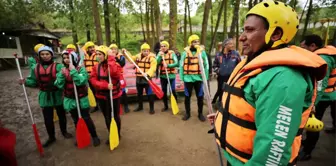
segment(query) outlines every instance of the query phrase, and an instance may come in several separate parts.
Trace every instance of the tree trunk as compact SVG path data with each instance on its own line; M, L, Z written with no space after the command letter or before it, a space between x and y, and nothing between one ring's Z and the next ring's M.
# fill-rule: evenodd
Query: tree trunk
M115 3L116 8L114 9L116 9L116 13L115 17L116 23L115 22L116 26L116 30L115 28L116 32L116 42L119 47L121 47L120 42L120 30L119 26L120 22L120 6L121 2L120 0L116 0Z
M97 43L98 45L102 45L103 44L102 31L100 21L100 17L97 4L98 6L97 0L92 0L92 9L94 18L95 26L96 33L97 39Z
M312 11L313 5L312 4L313 0L309 0L309 5L308 10L306 16L304 27L302 34L302 40L304 37L309 23L309 21Z
M151 7L150 10L151 18L150 16L151 22L152 36L152 40L151 45L154 46L155 42L156 41L157 41L156 33L155 29L154 14L154 7L152 1L150 7Z
M142 7L141 6L143 5L139 5L140 7L140 16L141 26L142 28L143 40L146 41L146 35L144 27L143 19L142 15L143 15L142 11Z
M109 12L108 0L103 0L104 6L104 16L105 28L106 44L108 47L111 43L111 36L110 27Z
M227 6L228 0L223 0L224 2L224 18L223 22L224 20L223 25L223 39L227 38L227 12L228 14L227 10Z
M238 50L239 46L239 15L237 15L236 26L236 33L235 35L236 39L236 50Z
M334 33L332 43L333 46L336 46L336 30L334 30Z
M248 9L250 10L252 8L253 4L253 0L249 0L248 3Z
M161 21L160 9L159 2L158 0L153 0L154 11L155 19L156 27L156 31L157 35L155 35L159 38L161 35L162 37Z
M253 5L254 6L259 3L258 0L254 0Z
M176 43L177 27L177 0L170 0L169 3L169 7L170 11L169 15L170 15L169 34L169 40L171 50L176 48Z
M209 13L211 6L211 0L206 0L205 3L204 11L203 16L202 28L201 35L201 41L200 41L202 45L205 45L206 43L206 36L208 21Z
M87 41L91 41L90 32L89 24L86 24L86 33Z
M211 35L213 35L214 31L214 30L213 27L214 29L213 24L214 21L213 18L214 20L213 15L213 9L211 5L210 14L210 23L211 27L210 25L211 31Z
M188 5L186 0L185 2L185 7L184 12L185 10L184 15L184 31L183 29L184 33L184 47L188 46L187 45L187 11Z
M212 49L213 48L215 43L216 43L216 38L217 32L221 18L223 11L224 5L226 0L222 0L222 3L221 1L220 7L218 13L217 20L214 32L212 36L212 40L209 48L209 53L211 53Z
M73 0L69 0L70 17L71 26L72 28L72 32L73 44L77 45L78 39L77 33L75 25L74 12L75 12L73 2Z
M150 39L150 35L149 20L149 4L148 0L145 0L145 6L146 10L145 14L146 26L147 42L150 42L148 40Z
M190 12L190 7L189 2L190 1L186 0L185 1L187 5L188 14L189 22L190 31L190 35L192 35L192 26Z
M234 7L234 11L231 25L230 30L229 37L232 38L233 38L235 34L236 24L238 19L239 9L240 4L240 0L235 0Z

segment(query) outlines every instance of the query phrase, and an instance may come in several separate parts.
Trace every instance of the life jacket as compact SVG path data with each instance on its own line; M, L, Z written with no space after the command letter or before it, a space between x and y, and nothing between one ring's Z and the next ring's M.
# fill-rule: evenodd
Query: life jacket
M105 80L106 82L110 82L109 81L108 73L107 64L103 64L103 67L101 63L97 65L97 77L98 81ZM112 91L112 95L114 96L118 95L121 89L120 85L120 81L119 80L111 79L112 81L113 87ZM96 91L97 95L102 96L109 96L109 90L99 90L97 89Z
M151 53L147 56L143 57L141 55L141 53L135 56L139 57L136 59L136 63L141 70L145 73L149 70L151 66L151 62L152 58L155 58L155 55ZM140 71L139 71L137 67L135 72L136 76L143 76Z
M87 71L89 75L90 74L94 65L98 64L98 61L96 59L96 55L94 52L90 57L85 51L84 64Z
M221 108L217 112L215 122L215 130L216 142L231 155L244 163L245 163L252 157L254 140L257 130L255 122L255 117L256 109L245 100L244 94L243 90L249 79L254 77L273 66L289 66L302 68L313 75L312 78L314 81L314 94L311 100L312 102L308 109L303 112L300 126L291 148L291 153L292 152L289 165L295 165L301 142L302 134L303 129L307 121L315 100L316 94L316 80L322 79L326 73L326 64L323 59L317 56L313 53L295 46L291 46L290 48L286 48L264 52L245 65L247 60L245 59L235 68L227 84L223 87L224 93Z
M164 55L165 62L167 65L175 63L174 62L173 56L174 52L170 50L169 50L167 54ZM170 68L166 67L168 68L166 69L165 68L163 65L164 63L162 58L160 70L160 74L166 74L166 71L167 69L168 74L175 74L176 72L175 68Z
M190 47L186 47L185 50L187 54L185 60L184 59L184 64L183 68L184 70L184 74L191 74L189 75L197 74L201 74L200 68L199 66L199 62L198 55L202 53L200 52L195 52L197 53L193 56L190 50Z
M329 75L328 84L328 85L324 92L329 93L336 91L336 68L333 68ZM322 48L315 51L316 54L320 55L324 55L333 56L335 59L336 55L336 48L332 46L327 46L324 48Z
M54 85L54 81L56 80L56 76L57 72L56 69L57 63L55 63L55 62L51 64L45 69L42 64L38 63L37 64L34 70L34 71L39 88L42 91L56 91L59 89L55 86Z
M70 73L69 69L66 69L65 72L65 81L64 95L65 97L74 99L75 98L74 87L73 80L70 74ZM77 90L78 97L80 98L84 97L88 95L88 89L86 85L81 85L83 86L76 86ZM79 71L80 69L80 67L76 67L76 70Z

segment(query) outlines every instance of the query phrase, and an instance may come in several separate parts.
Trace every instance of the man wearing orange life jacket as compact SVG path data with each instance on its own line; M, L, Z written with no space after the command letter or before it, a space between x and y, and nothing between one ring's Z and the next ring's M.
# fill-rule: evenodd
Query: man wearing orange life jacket
M295 165L299 151L303 129L306 123L315 100L317 80L321 80L326 74L326 64L324 60L313 53L304 49L293 46L288 47L287 45L295 35L299 25L299 21L296 12L289 6L277 1L263 1L252 8L247 14L244 26L244 30L239 39L242 43L243 47L243 54L249 56L238 64L231 75L227 84L223 87L224 91L221 107L215 114L207 115L211 122L214 122L215 126L214 130L216 138L216 142L223 148L225 157L230 165L239 166L290 165Z
M146 43L145 43L141 45L141 52L135 56L130 55L130 53L128 53L126 49L123 49L123 55L127 52L130 57L139 67L145 74L145 76L147 76L150 80L155 74L156 69L157 65L157 62L154 54L150 52L150 46ZM155 113L154 108L154 96L151 87L150 87L148 82L137 68L135 69L136 79L137 96L138 102L138 108L135 109L134 112L142 111L143 109L143 90L145 89L146 93L148 97L150 109L149 114L154 114ZM128 60L128 56L126 56Z
M186 121L191 117L190 111L191 112L190 102L193 88L196 92L198 111L198 117L200 121L204 122L205 118L203 115L203 95L204 97L202 77L199 63L202 60L199 60L199 54L202 58L204 67L206 72L205 74L208 80L209 76L209 65L207 56L203 48L199 44L199 36L195 35L191 35L188 39L189 46L185 48L182 54L180 62L180 67L179 72L181 81L184 82L185 92L185 110L186 112L182 120Z
M83 49L85 55L84 58L84 65L88 74L89 75L90 75L92 70L93 66L97 65L98 63L96 56L95 45L93 42L89 41L90 42L86 42L82 49ZM97 94L96 93L95 89L91 82L89 82L89 86L93 93L93 94ZM97 105L94 110L91 111L91 113L97 111L98 111L98 105ZM97 101L96 95L95 97L96 101Z
M323 42L320 36L316 35L309 35L304 37L303 41L300 43L301 47L306 49L317 54L326 61L328 66L328 70L326 75L323 80L318 82L318 90L316 99L315 104L315 117L320 120L322 120L324 113L329 106L335 105L336 95L336 50L334 46L329 46L323 47ZM319 132L312 132L306 131L306 138L302 144L303 148L299 156L299 160L303 161L311 159L311 154L317 143L319 138ZM331 114L333 121L333 127L325 131L330 132L335 131L335 113L332 109Z

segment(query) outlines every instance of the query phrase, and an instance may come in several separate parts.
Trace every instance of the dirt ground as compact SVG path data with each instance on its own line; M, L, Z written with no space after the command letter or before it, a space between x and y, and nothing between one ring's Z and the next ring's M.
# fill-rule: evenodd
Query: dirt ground
M181 113L175 116L168 112L161 112L162 102L156 101L155 108L157 112L153 115L149 115L148 110L148 103L144 103L145 111L136 113L132 112L122 116L122 129L121 133L122 137L119 147L112 151L104 144L108 137L102 113L98 112L91 114L96 126L98 134L101 139L102 143L99 147L95 147L91 146L85 149L78 150L74 145L75 138L66 140L61 136L58 124L56 121L56 134L57 142L53 145L45 150L45 156L40 158L36 148L31 127L31 123L26 105L22 88L16 82L18 75L16 70L0 71L0 83L1 87L0 96L0 119L5 127L16 133L17 138L16 153L19 166L89 166L94 165L107 166L111 165L126 166L131 166L135 165L144 166L154 165L167 166L206 166L219 165L219 161L213 136L206 133L211 128L207 122L202 123L197 118L196 104L192 104L192 116L190 120L185 122L181 120L182 114L184 110L183 97L179 98L179 105ZM297 163L301 166L313 166L318 165L331 166L335 165L335 135L326 135L323 131L318 144L313 154L313 159L308 162ZM37 101L37 89L27 89L31 105L42 142L47 139L47 134L44 126L42 114ZM74 125L70 115L67 115L68 123L68 131L73 134L75 133ZM328 110L324 119L327 126L331 122ZM211 82L212 94L216 89L216 81ZM130 107L132 111L137 105L131 103ZM29 70L25 69L23 74L27 76ZM195 97L191 103L196 103ZM206 110L206 104L203 109Z

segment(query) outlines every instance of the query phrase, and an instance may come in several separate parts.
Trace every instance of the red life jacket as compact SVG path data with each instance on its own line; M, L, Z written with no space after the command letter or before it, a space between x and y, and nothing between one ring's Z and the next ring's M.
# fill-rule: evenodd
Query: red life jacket
M55 85L54 87L54 82L56 79L56 73L57 73L56 69L57 63L53 63L49 65L45 70L42 64L38 63L35 68L34 71L39 88L42 91L57 91L58 89Z
M97 68L97 75L98 81L102 80L106 80L104 81L109 82L107 65L105 63L102 67L102 64L100 63ZM111 79L112 81L113 87L112 94L113 96L117 96L119 93L121 89L120 86L120 81L118 80ZM109 90L96 90L97 95L102 96L109 96Z
M65 76L66 77L65 82L66 80L64 91L64 96L68 98L73 98L74 100L75 96L73 82L73 80L70 74L70 73L69 69L66 69ZM84 97L88 95L88 90L86 85L81 85L83 86L76 86L77 90L78 97L80 98ZM80 69L80 67L77 67L76 70L79 71Z

